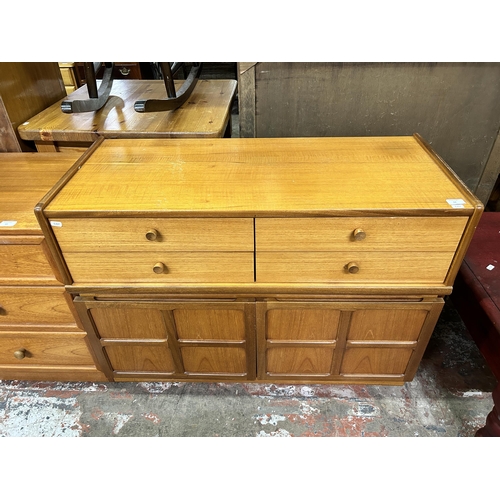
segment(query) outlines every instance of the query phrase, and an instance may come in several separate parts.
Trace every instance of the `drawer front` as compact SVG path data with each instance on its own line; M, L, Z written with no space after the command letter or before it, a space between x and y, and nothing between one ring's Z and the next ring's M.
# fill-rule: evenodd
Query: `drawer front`
M254 239L253 218L188 218L184 219L148 218L88 218L86 219L74 219L52 220L54 233L63 252L161 251L254 251Z
M75 320L69 308L63 287L12 287L0 287L0 327L7 325L25 326L34 325L74 325Z
M65 253L64 256L74 282L114 283L182 283L189 282L193 283L240 282L254 282L253 252L171 252L161 253L145 252L141 253L111 252L105 253Z
M468 217L363 217L357 218L327 217L325 218L268 218L256 219L256 251L336 251L349 250L408 251L434 251L455 252L466 225Z
M26 366L41 365L53 366L62 365L88 365L93 366L94 362L85 342L86 333L59 333L55 334L39 333L6 333L0 332L0 365Z
M39 284L59 284L55 277L44 252L43 246L45 245L43 238L37 237L23 237L21 245L17 243L15 238L9 238L7 244L0 244L0 258L1 266L0 283L9 284L13 284L17 283L21 284L25 281L35 281Z
M257 282L269 283L274 282L323 282L356 283L413 283L442 284L446 276L454 254L450 252L428 252L424 253L414 252L401 253L395 252L354 252L258 252L256 258L256 274ZM357 268L357 272L353 272Z

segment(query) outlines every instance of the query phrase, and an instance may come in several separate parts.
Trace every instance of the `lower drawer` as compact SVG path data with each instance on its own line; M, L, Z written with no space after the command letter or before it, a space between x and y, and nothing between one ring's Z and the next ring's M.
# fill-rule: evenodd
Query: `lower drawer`
M74 365L95 365L85 341L86 333L62 333L52 334L33 332L0 332L0 365L27 366L37 365L41 366Z
M67 296L63 286L49 287L35 287L11 286L9 287L0 287L0 328L6 326L55 325L62 325L75 326L75 321L66 298Z
M440 284L444 282L453 257L453 252L347 252L257 252L256 261L256 276L257 282L322 282L377 283L425 283Z
M79 253L67 252L64 256L74 282L115 283L127 283L147 282L154 283L177 282L202 282L206 283L229 282L254 282L254 267L253 252L121 252Z

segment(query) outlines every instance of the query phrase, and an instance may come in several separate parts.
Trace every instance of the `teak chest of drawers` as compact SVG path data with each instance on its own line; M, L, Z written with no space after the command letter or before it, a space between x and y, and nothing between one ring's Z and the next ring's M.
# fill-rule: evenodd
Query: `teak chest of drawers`
M281 383L356 383L401 384L413 378L476 226L484 207L418 135L411 137L195 140L107 139L95 144L84 161L74 167L37 206L36 213L88 335L98 364L109 380L251 380Z
M102 372L97 370L86 340L86 335L74 309L70 295L65 290L61 277L53 261L41 229L35 217L34 208L37 203L75 162L81 155L69 154L2 153L0 159L0 379L97 381L106 380Z

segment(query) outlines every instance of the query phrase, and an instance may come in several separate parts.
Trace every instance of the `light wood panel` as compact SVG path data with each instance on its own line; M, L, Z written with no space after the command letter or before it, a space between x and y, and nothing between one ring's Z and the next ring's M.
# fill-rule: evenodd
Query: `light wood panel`
M0 331L0 365L10 364L20 367L27 365L37 365L41 367L45 365L85 365L89 366L94 364L84 339L85 339L85 333L59 333L55 334L41 333L6 333ZM24 358L18 360L14 355L14 353L23 350Z
M454 211L456 216L472 210L476 201L446 175L413 137L381 138L250 139L233 139L229 141L194 140L162 141L148 139L132 141L106 140L46 208L44 213L49 217L75 210L87 215L99 213L101 217L112 213L153 215L230 216L279 215L290 216L318 214L329 215L349 210L351 216L379 210L378 215L396 215L398 211L437 210ZM463 209L452 208L448 199L464 199Z
M347 374L351 375L356 374L361 376L365 374L370 375L380 374L396 375L405 373L408 363L413 351L411 349L397 348L366 348L357 347L347 349L342 360L341 375Z
M54 287L2 286L0 289L0 325L18 325L22 326L35 325L64 325L74 327L75 320L68 306L67 299L65 295L64 287Z
M64 218L63 221L51 221L54 233L63 252L155 251L254 251L254 230L252 218L218 218L214 219L192 218L173 219L163 218L102 218L98 219L80 218Z
M93 308L90 313L97 328L98 335L104 339L167 339L169 334L167 330L163 315L160 310L149 308L144 308L140 309L129 306L130 307L113 307Z
M130 252L83 253L67 252L63 255L69 267L74 282L97 282L104 283L143 282L159 283L174 282L207 282L211 283L230 282L246 282L253 281L254 273L254 258L252 252ZM153 269L158 262L164 264L164 271L157 274Z
M173 311L177 334L179 340L213 339L222 340L242 340L246 339L245 322L244 310L225 309L188 309L178 308Z
M256 251L333 251L344 250L411 251L455 251L468 221L468 217L359 217L355 218L347 217L325 217L311 218L260 218L255 221ZM363 239L356 240L353 233L357 230L363 233Z
M186 347L182 346L181 351L186 373L191 374L222 374L226 373L235 374L246 374L246 354L245 349L234 347Z
M257 252L256 257L256 280L263 283L280 282L338 282L361 283L411 283L442 284L445 280L454 252L408 252L404 253L394 252L363 252L354 250L350 252ZM347 263L355 262L359 267L359 271L352 275L347 269Z
M151 372L174 373L175 367L170 350L164 345L120 345L108 345L104 348L112 367L115 371L130 372Z
M334 349L330 348L298 347L272 347L267 350L267 373L272 376L275 375L281 375L322 376L328 376L331 372L331 368Z

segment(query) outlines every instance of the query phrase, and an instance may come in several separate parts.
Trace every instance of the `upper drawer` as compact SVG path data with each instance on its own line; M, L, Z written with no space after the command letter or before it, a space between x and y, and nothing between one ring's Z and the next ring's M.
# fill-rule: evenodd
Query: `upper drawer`
M81 218L50 220L59 245L63 252L76 252L142 251L254 251L253 218Z
M44 250L45 240L39 236L27 236L17 237L13 237L3 238L0 247L0 261L1 265L0 278L0 283L5 284L60 284L56 279L45 254Z
M357 218L347 217L327 217L323 218L268 218L256 219L256 251L315 251L364 250L392 251L396 250L427 251L455 251L468 221L468 217L361 217Z

